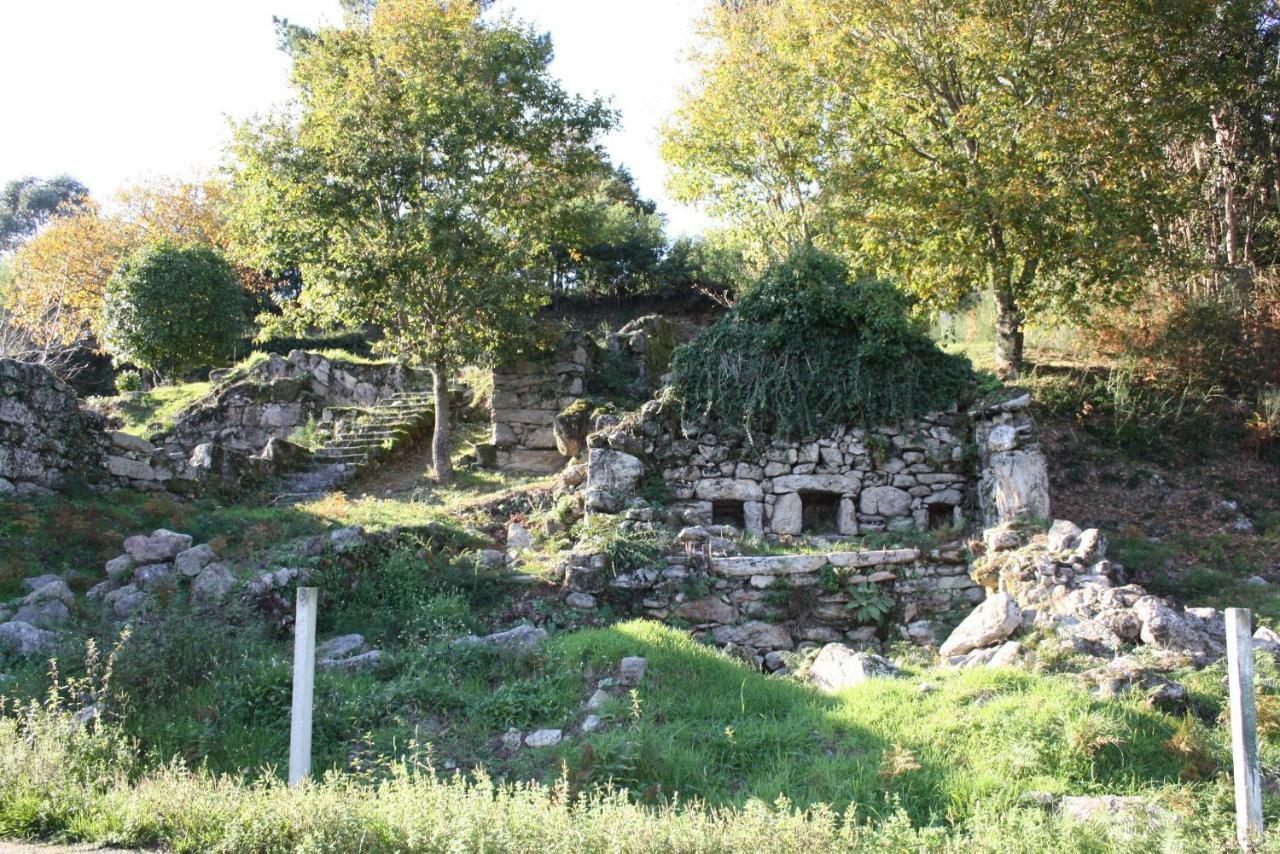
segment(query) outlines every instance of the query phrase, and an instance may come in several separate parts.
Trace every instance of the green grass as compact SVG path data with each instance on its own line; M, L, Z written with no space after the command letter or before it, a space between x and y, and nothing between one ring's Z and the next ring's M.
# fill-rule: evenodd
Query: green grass
M467 628L465 600L440 592L428 618L432 635L394 648L384 672L350 679L321 673L316 686L316 783L290 795L278 782L287 752L288 643L252 638L240 656L222 657L217 674L179 687L167 704L154 697L119 729L104 726L96 742L29 715L20 738L13 717L0 720L0 834L53 836L128 844L158 843L184 850L294 850L350 850L358 837L366 850L440 850L435 834L452 827L454 850L871 850L1139 850L1065 824L1029 804L1032 793L1135 793L1183 817L1158 829L1168 851L1225 843L1231 835L1224 728L1194 724L1191 740L1216 770L1201 782L1184 782L1188 757L1168 747L1181 722L1128 701L1098 702L1068 680L1009 670L925 671L910 679L875 681L828 698L797 682L766 676L670 627L641 620L556 636L538 658L515 665L478 652L451 651L446 640ZM588 737L573 734L593 685L627 655L644 655L649 663L646 679L632 695L621 694L604 707L607 731ZM505 754L495 740L508 727L563 727L572 734L558 749ZM153 671L177 655L171 646L222 653L227 644L197 632L180 643L169 640ZM1201 678L1195 689L1220 702L1220 677ZM457 765L463 776L438 779L430 771ZM1280 758L1280 748L1268 739L1263 764ZM258 781L214 775L238 767ZM141 752L114 737L116 732L141 739ZM851 826L829 820L833 810L853 817ZM628 796L600 794L610 786L627 788ZM1275 673L1265 671L1264 689L1274 690ZM737 835L742 826L754 827L752 840ZM116 674L138 666L121 659Z
M140 437L149 439L172 428L178 416L184 409L210 393L214 386L206 381L159 386L135 397L124 397L116 399L113 411L126 421L121 431Z

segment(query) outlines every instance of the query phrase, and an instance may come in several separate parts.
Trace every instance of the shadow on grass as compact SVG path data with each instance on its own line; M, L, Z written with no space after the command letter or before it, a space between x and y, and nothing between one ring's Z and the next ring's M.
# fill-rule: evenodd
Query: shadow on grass
M841 808L852 803L863 817L887 815L899 802L918 823L969 817L979 802L1014 806L1032 792L1133 792L1177 781L1181 765L1163 746L1175 727L1170 719L1128 703L1095 701L1069 681L1007 670L927 674L937 689L921 693L916 679L876 680L829 697L795 681L766 676L675 630L650 622L636 621L555 638L552 656L602 675L627 654L648 658L648 673L634 700L620 698L607 707L615 721L608 732L565 750L564 758L576 782L587 784L612 780L653 801L695 797L714 805L737 805L754 798L769 802L783 796L799 807L823 802Z

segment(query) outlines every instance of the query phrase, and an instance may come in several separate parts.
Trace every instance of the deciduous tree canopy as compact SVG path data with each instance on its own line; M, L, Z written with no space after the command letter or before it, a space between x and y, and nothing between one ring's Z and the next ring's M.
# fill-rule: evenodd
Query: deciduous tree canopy
M433 453L438 478L449 479L447 378L463 362L484 358L532 331L535 311L549 297L545 276L551 215L559 202L579 194L581 180L601 163L593 140L613 119L602 103L569 96L549 73L551 42L509 20L482 18L480 5L468 0L382 0L367 14L350 15L346 26L288 39L293 55L294 109L241 128L235 147L242 258L262 268L301 267L305 284L298 308L306 316L377 324L386 330L386 346L398 356L422 360L435 371L437 418Z

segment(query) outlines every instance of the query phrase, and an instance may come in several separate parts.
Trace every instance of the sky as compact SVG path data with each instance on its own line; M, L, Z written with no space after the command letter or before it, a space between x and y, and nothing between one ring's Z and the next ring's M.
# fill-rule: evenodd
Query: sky
M277 50L272 15L306 25L340 21L338 0L39 0L35 2L0 1L0 79L6 82L0 114L0 182L24 175L70 174L88 185L96 197L107 198L130 180L158 176L192 176L218 165L228 133L228 117L244 118L287 98L287 59ZM657 201L672 234L699 233L709 222L699 211L672 202L665 192L666 171L658 153L658 129L692 74L687 58L702 0L501 0L498 5L552 34L557 56L551 69L572 92L607 97L622 114L622 126L604 140L615 161L631 169L643 194Z

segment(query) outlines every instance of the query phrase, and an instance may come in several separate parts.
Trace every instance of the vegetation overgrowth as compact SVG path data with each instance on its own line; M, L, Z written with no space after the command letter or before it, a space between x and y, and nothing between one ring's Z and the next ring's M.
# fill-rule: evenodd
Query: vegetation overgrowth
M921 324L911 318L905 297L888 283L866 276L852 276L842 260L809 248L768 269L724 317L689 344L677 349L672 360L671 384L688 417L756 438L773 435L795 438L819 436L843 425L880 426L949 407L971 392L977 380L966 359L942 352Z

